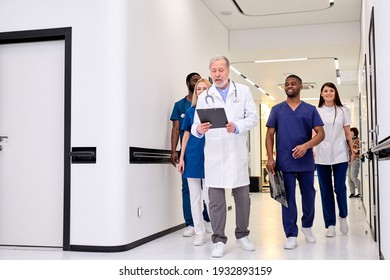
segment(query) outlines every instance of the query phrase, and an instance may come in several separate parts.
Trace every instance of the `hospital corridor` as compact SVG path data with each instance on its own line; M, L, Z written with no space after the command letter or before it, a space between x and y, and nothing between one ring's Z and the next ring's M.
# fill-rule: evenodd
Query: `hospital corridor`
M390 53L389 18L390 0L154 0L140 1L128 0L0 0L0 278L10 280L26 278L2 278L3 271L31 267L51 261L57 265L54 270L66 271L65 266L91 261L95 272L105 279L118 279L117 267L110 267L136 264L140 261L158 265L162 262L210 265L251 263L257 266L267 262L298 264L297 268L313 279L310 261L318 261L321 267L316 273L329 273L328 260L341 266L348 262L352 269L345 269L346 276L323 274L328 277L358 279L360 261L364 261L365 280L375 272L390 270L390 150L389 93ZM295 179L290 171L280 168L283 162L310 163L310 170L303 165L302 172L314 171L312 149L319 135L319 113L323 92L330 84L337 85L337 100L325 109L327 123L336 123L342 134L338 142L326 139L333 151L343 149L342 167L346 169L352 147L348 145L350 128L357 128L356 166L359 183L353 196L346 179L349 233L341 234L337 218L335 237L327 237L322 208L319 179L315 172L315 216L312 230L317 242L307 243L301 229L302 204L298 183L296 189L299 230L295 249L296 230L286 238L283 227L281 204L271 197L269 185L274 156L280 171L289 172L284 182L290 189ZM201 199L193 212L184 177L193 182L191 175L185 176L180 156L187 155L179 134L184 131L200 140L192 155L207 155L203 161L216 162L205 169L197 163L196 181L210 188L215 245L211 240L211 233L205 233L205 244L182 236L186 226L201 225L198 237L203 238ZM188 108L195 105L220 118L222 129L201 124L197 111ZM216 188L232 188L245 192L245 197L236 195L240 228L237 235L244 250L235 242L235 203L229 189L225 194ZM289 100L295 102L281 124L274 111ZM310 176L305 210L313 207L312 172ZM84 276L74 277L58 274L59 278L48 275L48 279L103 279ZM295 218L295 212L286 210L284 222L287 229ZM246 240L248 212L248 181L250 199L249 238L256 248ZM345 203L343 199L340 215L336 203L336 215L344 223ZM226 243L223 235L225 199L227 203ZM192 74L204 82L204 87L197 88ZM284 140L269 141L274 132ZM297 115L304 125L295 124L292 115ZM336 182L343 191L343 175ZM275 274L289 271L275 267ZM199 99L189 100L199 90ZM290 237L295 246L285 246ZM280 142L288 148L279 151ZM328 102L335 92L329 90ZM290 149L288 143L298 139ZM103 274L105 268L115 272ZM316 167L322 180L321 168Z
M251 193L250 239L254 243L256 248L254 252L242 250L235 242L234 231L234 209L228 210L226 230L228 241L225 248L226 253L221 260L379 260L378 247L374 241L368 225L365 219L365 215L360 198L352 198L348 200L349 215L348 220L350 230L347 235L342 235L337 226L335 238L325 237L325 229L323 222L319 190L317 186L316 199L316 214L313 227L313 232L317 239L317 243L306 243L300 230L298 237L298 247L293 250L285 250L283 246L285 241L284 233L282 228L280 204L272 199L268 190L261 192ZM0 259L15 260L147 260L208 260L215 259L210 256L212 246L210 235L207 243L201 246L193 246L193 237L182 237L183 228L174 232L127 251L115 253L105 253L65 251L52 249L18 248L0 247ZM297 203L300 216L300 194L297 190Z

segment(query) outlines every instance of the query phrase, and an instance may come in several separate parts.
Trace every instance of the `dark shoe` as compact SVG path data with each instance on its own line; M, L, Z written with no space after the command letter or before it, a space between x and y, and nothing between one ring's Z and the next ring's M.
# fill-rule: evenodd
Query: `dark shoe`
M355 196L354 194L350 194L349 197L350 198L356 197Z
M356 194L358 195L354 195L354 197L358 198L359 196L360 198L361 194Z

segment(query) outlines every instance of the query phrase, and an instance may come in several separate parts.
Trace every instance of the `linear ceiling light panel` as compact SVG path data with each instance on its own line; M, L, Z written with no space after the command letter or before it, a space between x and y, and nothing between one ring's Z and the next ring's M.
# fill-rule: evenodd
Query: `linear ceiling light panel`
M251 85L255 87L261 92L266 95L273 100L275 100L276 99L271 96L264 90L251 80L244 75L234 67L232 66L230 66L230 69L238 75L240 76L247 82ZM253 63L252 61L251 63Z
M235 67L231 66L230 65L230 69L234 71L232 72L235 72L237 75L242 76L242 75Z
M268 94L266 94L271 100L275 101L275 98Z
M341 79L340 75L339 62L338 58L332 57L314 57L310 58L292 58L280 59L264 60L248 61L234 62L231 64L246 63L265 63L284 62L305 61L309 60L328 59L334 59L335 64L336 76L336 80L338 85L341 85ZM275 100L271 95L261 88L251 80L244 75L234 67L230 65L230 69L240 76L244 79L251 85L256 87L259 91L268 96L270 99ZM316 83L308 83L304 89L312 89L316 87ZM279 88L283 90L283 85L278 85Z
M256 63L268 63L279 62L283 62L300 61L305 61L309 59L307 58L292 58L290 59L282 59L266 60L257 60L253 62Z
M254 83L254 82L247 78L245 78L246 81L253 86L257 85Z
M256 86L258 90L264 94L269 95L267 92L260 87L258 86Z
M339 63L338 58L334 58L335 62L336 76L337 84L340 85L341 85L341 79L340 74Z

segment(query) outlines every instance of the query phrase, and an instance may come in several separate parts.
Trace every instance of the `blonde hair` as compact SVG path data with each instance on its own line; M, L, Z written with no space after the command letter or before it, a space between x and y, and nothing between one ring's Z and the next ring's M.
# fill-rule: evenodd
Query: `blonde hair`
M211 84L208 79L202 78L198 80L195 85L194 89L193 98L192 96L192 101L191 105L194 106L196 106L198 98L197 91L198 84L202 82L206 84L207 87L210 87L211 85Z

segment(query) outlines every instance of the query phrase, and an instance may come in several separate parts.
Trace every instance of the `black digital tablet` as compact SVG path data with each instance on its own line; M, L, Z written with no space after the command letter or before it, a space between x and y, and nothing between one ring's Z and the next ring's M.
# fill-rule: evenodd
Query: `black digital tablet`
M200 119L201 123L208 122L212 123L211 129L216 128L220 128L225 127L228 122L226 114L224 108L211 108L207 109L198 109L196 110Z

